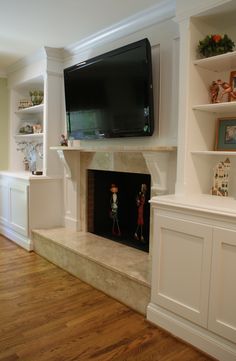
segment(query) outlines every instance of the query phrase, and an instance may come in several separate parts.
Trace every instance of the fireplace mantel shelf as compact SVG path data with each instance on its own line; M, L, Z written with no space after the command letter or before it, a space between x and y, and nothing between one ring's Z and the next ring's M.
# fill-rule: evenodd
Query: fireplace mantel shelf
M96 156L96 153L109 153L115 157L115 153L141 153L146 163L146 165L152 177L152 194L159 195L166 194L168 191L168 180L169 158L171 153L174 154L177 149L175 146L159 146L125 145L118 145L94 146L81 144L72 147L68 146L58 146L50 147L51 150L57 151L59 157L64 166L65 170L65 174L66 178L71 179L73 171L72 173L73 164L78 164L78 160L74 163L71 159L77 158L77 154L86 153L94 153ZM112 169L112 163L111 166Z
M141 146L137 145L131 146L114 146L108 145L110 146L101 146L103 147L97 146L96 147L90 146L75 146L71 147L63 146L58 146L50 147L51 150L62 151L70 151L91 152L175 152L177 148L178 147L172 146Z

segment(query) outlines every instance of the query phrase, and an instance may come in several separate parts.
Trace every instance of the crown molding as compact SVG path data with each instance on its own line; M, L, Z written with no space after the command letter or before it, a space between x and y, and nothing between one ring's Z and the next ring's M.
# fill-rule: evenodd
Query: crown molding
M6 71L8 75L31 64L41 60L45 59L45 50L43 47L39 49L32 54L21 59L14 63L8 67L7 67Z
M125 36L129 35L146 27L154 25L170 19L174 18L175 14L175 0L165 0L145 10L140 12L127 18L122 21L118 22L113 25L102 30L78 42L65 47L63 50L64 60L71 58L79 53L84 51L92 47L96 47L111 41L113 41Z
M42 47L32 54L23 58L11 65L6 70L6 76L33 63L45 60L54 60L61 63L75 56L80 52L84 51L92 47L96 47L101 45L131 34L146 27L174 18L175 14L175 0L162 0L161 2L143 11L139 12L96 33L78 42L62 48L58 48Z
M6 74L8 75L18 70L30 65L30 64L45 60L45 61L50 60L54 60L58 62L62 62L62 55L63 49L61 48L41 47L36 51L32 54L21 59L7 68Z
M52 60L56 61L61 62L63 61L62 57L63 53L63 48L57 48L47 47L42 48L44 49L45 55L46 56L48 60Z

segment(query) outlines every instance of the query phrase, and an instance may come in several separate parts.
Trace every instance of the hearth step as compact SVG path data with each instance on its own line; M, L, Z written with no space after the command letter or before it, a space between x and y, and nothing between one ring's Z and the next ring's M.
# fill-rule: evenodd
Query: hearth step
M146 308L150 300L150 286L151 282L150 278L151 268L149 256L147 253L98 236L91 233L77 232L64 228L55 228L57 229L33 230L33 237L34 251L43 257L87 283L109 295L141 313L146 315Z

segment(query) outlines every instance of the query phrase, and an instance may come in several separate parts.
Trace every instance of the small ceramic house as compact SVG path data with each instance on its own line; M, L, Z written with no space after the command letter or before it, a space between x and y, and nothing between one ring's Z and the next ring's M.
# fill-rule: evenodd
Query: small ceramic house
M228 157L224 162L221 162L221 161L217 163L214 169L213 184L211 192L212 195L223 196L228 196L229 177L230 165L230 161Z

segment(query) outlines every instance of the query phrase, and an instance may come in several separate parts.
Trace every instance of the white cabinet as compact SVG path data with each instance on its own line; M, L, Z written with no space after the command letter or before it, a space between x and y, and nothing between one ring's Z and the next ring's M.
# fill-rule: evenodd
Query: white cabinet
M147 316L149 320L191 343L223 361L236 359L236 216L233 207L235 200L210 196L191 196L169 195L164 197L152 197L153 227L153 240L151 301L148 307Z
M228 96L224 97L219 104L211 104L209 88L213 81L220 79L224 82L230 82L231 71L236 71L236 52L220 55L205 59L198 59L197 48L199 41L212 34L226 34L236 43L236 29L235 25L236 9L236 0L218 1L214 0L198 1L193 0L183 1L177 0L176 4L180 33L180 71L178 133L177 180L174 195L152 198L154 216L153 234L152 277L152 290L151 301L148 307L147 316L149 320L222 361L236 361L236 355L236 198L236 152L225 146L223 151L216 151L217 123L218 118L236 117L236 101L228 102ZM230 159L229 197L219 197L210 195L213 184L214 169L217 163Z
M61 209L63 208L62 187L62 179L58 178L31 176L25 173L0 172L0 233L4 235L26 249L33 250L33 244L31 238L31 230L37 228L54 228L62 225L62 216Z
M213 246L212 269L212 274L210 294L209 321L208 326L210 330L236 343L236 231L232 231L222 228L213 228Z
M9 238L16 241L19 244L25 248L30 250L32 248L30 242L28 241L29 231L28 197L29 193L28 194L29 182L26 180L19 179L12 177L5 177L0 175L0 229L1 233L5 235Z
M153 280L152 289L153 301L159 305L188 319L191 321L203 326L207 326L207 318L210 274L212 243L212 231L210 227L202 224L161 216L157 218L154 212L154 219L157 229L155 242L156 244L154 253L156 257L153 270Z
M26 236L28 235L28 183L11 180L4 178L0 178L0 223L5 226L21 235Z
M28 236L28 184L14 181L10 181L8 184L9 208L9 220L8 218L10 228L15 231L19 234L24 236Z
M3 224L7 224L9 219L9 198L8 183L6 179L0 179L0 222Z

